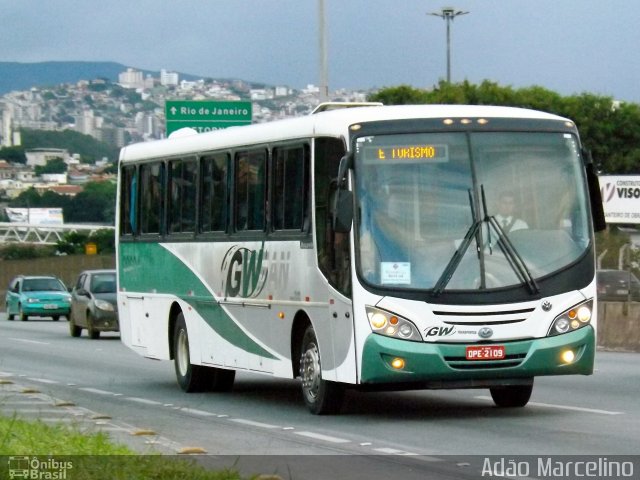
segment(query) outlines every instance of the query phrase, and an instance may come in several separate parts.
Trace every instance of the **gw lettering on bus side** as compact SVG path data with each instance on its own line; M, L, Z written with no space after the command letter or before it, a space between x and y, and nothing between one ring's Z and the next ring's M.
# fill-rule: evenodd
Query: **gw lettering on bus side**
M227 269L225 290L225 296L230 297L239 297L246 298L255 297L260 294L266 282L268 272L266 267L263 267L264 251L264 242L259 250L251 250L236 245L228 250L222 265L222 270Z

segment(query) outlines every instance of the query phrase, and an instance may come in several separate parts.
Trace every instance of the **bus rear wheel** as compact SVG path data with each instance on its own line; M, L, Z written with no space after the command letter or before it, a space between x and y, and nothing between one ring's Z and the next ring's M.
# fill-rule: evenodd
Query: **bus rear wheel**
M300 372L302 383L302 390L304 402L311 413L319 415L324 414L333 414L338 412L341 408L344 396L344 390L343 386L337 383L327 381L322 379L320 353L316 336L313 327L309 326L303 336L301 345Z
M174 362L177 381L182 390L186 392L200 392L205 390L205 368L190 363L189 339L183 313L180 313L177 318L174 331Z
M533 383L529 385L515 385L489 388L493 400L498 407L523 407L528 403L532 393Z
M186 392L201 392L205 391L222 392L227 392L232 389L235 378L235 370L230 370L194 365L190 363L190 358L189 339L184 316L181 312L177 318L174 333L174 362L177 381L182 390Z

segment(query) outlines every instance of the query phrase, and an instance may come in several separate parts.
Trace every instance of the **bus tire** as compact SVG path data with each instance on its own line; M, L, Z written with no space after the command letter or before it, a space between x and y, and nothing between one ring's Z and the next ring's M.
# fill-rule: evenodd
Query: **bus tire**
M490 393L495 404L499 407L504 407L508 408L517 407L524 407L528 402L532 394L533 384L528 385L516 385L490 388Z
M189 338L183 313L180 313L177 318L174 330L174 363L177 382L182 390L189 393L194 392L201 392L206 390L207 382L207 367L190 364Z
M323 380L321 373L321 359L316 336L313 327L309 326L304 333L301 344L300 373L302 384L302 392L304 401L310 412L317 415L338 413L342 405L344 396L344 387L337 383Z

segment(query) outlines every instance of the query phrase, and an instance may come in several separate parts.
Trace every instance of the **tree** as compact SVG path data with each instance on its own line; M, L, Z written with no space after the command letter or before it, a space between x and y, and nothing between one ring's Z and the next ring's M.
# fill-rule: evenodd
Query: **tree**
M15 163L26 164L27 160L24 151L24 147L4 147L0 149L0 158L4 159L11 163Z
M592 152L596 165L601 172L611 174L625 174L640 173L640 106L636 104L624 103L619 104L610 97L586 93L565 97L539 86L535 86L519 89L501 86L494 82L485 80L478 86L466 81L458 84L441 82L434 89L427 91L405 86L394 87L381 90L368 98L372 101L381 101L386 104L452 104L497 105L530 108L556 114L574 121L580 132L583 145Z
M116 184L109 182L89 182L84 186L84 190L76 195L65 209L64 214L65 220L72 223L82 222L103 223L113 225L115 222L115 212Z
M43 166L37 165L34 170L36 175L49 174L49 173L54 174L65 173L67 170L67 166L63 159L59 157L47 160L47 164Z

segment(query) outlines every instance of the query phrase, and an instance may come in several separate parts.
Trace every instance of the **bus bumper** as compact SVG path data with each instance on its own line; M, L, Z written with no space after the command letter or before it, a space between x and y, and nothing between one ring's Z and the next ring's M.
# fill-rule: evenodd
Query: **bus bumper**
M361 384L406 384L409 389L413 383L416 388L470 388L490 385L493 379L497 385L508 379L531 379L536 376L578 374L588 375L593 373L595 350L595 331L590 325L572 332L557 336L517 341L469 344L465 343L455 344L413 342L372 334L366 340L362 358ZM466 346L479 345L503 345L505 349L505 358L500 360L466 360ZM563 359L563 353L570 349L574 355L574 360L568 363ZM402 359L403 368L392 368L393 359Z

